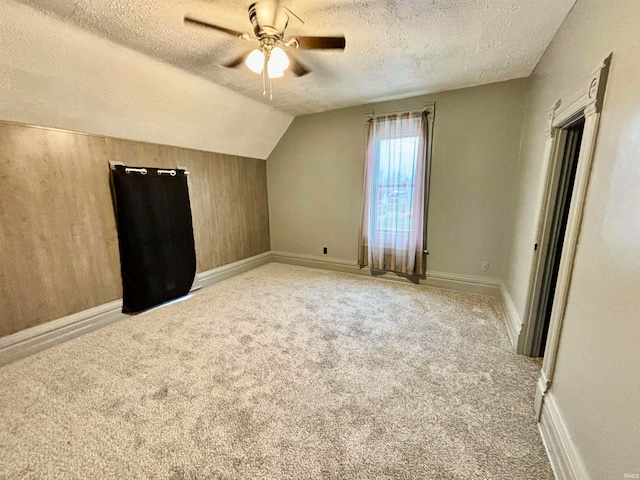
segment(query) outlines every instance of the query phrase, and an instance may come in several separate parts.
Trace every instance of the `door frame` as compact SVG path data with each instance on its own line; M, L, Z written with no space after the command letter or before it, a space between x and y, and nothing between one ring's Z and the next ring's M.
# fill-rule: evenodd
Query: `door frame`
M544 157L546 177L541 199L531 269L525 314L522 331L518 340L518 352L526 355L530 353L533 346L537 308L543 283L544 262L548 246L548 240L554 206L553 200L556 194L558 174L562 163L566 138L566 129L581 118L585 119L583 134L563 245L542 368L536 387L535 408L538 419L544 397L551 385L555 368L562 326L569 293L574 262L577 248L590 174L593 161L600 118L612 55L611 53L600 65L577 92L575 99L564 106L560 99L554 104L548 117Z
M564 236L566 230L560 225L563 214L568 214L567 208L570 208L573 184L570 179L572 169L577 169L578 159L585 116L581 115L568 126L559 128L556 132L556 149L552 155L552 159L549 169L546 189L547 195L544 199L538 246L534 250L537 254L536 270L538 275L535 279L536 290L532 292L531 317L528 323L527 336L522 338L527 342L524 347L528 355L541 358L544 347L542 343L546 341L544 328L551 312L547 309L552 307L552 300L555 289L554 273L559 267L559 259L556 255L562 255L563 247L560 235ZM579 138L580 142L576 147L578 151L578 157L573 150L568 150L568 143L573 141L574 136L570 132L581 122Z

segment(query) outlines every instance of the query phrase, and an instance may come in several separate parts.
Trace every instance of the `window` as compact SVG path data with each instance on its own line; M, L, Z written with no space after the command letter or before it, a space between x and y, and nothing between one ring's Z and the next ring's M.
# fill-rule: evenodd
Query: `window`
M394 271L405 274L424 274L423 247L426 186L428 167L428 133L430 125L429 117L424 111L373 117L369 124L365 171L364 202L359 260L361 266L369 266L374 269Z
M416 155L419 139L418 135L409 137L385 139L377 141L374 158L375 218L374 223L376 230L390 232L407 233L411 231L412 221L413 201L415 189Z

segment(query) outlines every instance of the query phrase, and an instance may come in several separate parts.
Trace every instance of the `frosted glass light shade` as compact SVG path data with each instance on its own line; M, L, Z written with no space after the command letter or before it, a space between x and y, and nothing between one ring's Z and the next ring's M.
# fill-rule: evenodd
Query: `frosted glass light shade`
M262 73L264 65L264 55L262 51L255 49L249 55L245 61L245 63L250 70L258 74Z
M271 52L267 67L267 71L269 78L278 78L283 77L285 69L289 66L290 62L285 52L280 48L276 46ZM255 73L260 74L264 67L264 53L258 49L254 49L249 55L245 61L245 63L249 69Z
M284 76L284 70L279 70L275 68L274 63L270 61L268 64L268 77L271 78L280 78Z
M269 63L269 70L273 69L274 71L278 71L283 72L288 67L290 63L288 57L284 51L279 47L275 47L271 52Z

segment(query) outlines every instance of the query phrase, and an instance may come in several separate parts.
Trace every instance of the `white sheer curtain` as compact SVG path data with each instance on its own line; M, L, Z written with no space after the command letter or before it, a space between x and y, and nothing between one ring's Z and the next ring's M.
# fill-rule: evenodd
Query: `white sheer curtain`
M359 261L361 267L368 266L373 269L391 271L408 275L424 275L423 246L428 143L427 117L424 111L373 117L370 122L366 158L364 196Z

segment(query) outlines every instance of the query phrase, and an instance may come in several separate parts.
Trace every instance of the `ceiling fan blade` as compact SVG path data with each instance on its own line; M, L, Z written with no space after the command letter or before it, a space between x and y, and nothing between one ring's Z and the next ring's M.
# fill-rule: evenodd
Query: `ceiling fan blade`
M238 37L242 36L242 32L239 32L229 29L196 19L184 16L184 22L214 29L224 33Z
M305 75L311 72L311 70L303 64L295 57L290 53L288 54L290 61L290 69L295 76L300 77Z
M345 37L342 36L338 37L322 37L300 36L294 37L297 41L300 49L345 49L346 43Z
M243 65L250 52L247 52L224 64L223 65L224 67L231 68L237 68Z

